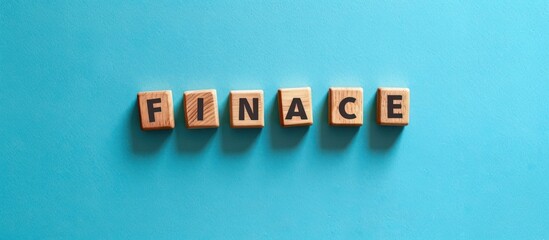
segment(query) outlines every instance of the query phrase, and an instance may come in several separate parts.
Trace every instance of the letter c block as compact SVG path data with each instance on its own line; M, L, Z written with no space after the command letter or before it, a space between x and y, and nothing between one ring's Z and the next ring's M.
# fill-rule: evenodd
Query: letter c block
M335 126L361 126L363 123L363 89L358 87L356 88L329 88L329 109L328 114L329 124Z

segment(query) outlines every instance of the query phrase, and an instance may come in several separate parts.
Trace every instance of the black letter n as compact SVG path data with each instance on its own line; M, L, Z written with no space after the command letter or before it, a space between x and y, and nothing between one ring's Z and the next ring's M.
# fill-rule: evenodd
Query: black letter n
M259 106L258 102L259 100L258 98L254 98L252 99L253 107L253 111L249 103L246 98L239 98L239 120L245 120L244 112L246 111L251 120L258 120L258 115L259 111L258 106Z

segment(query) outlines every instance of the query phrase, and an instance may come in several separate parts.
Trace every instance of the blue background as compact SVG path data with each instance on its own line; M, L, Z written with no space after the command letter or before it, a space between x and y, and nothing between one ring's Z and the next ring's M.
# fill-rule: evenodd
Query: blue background
M5 1L0 2L0 239L38 238L99 239L131 238L242 239L532 239L549 238L549 109L547 101L549 86L549 1L273 1L130 1L28 1ZM173 90L177 125L173 131L141 132L135 98L138 91ZM330 87L361 86L365 95L365 125L359 128L337 128L327 125L327 92ZM186 130L181 105L184 90L216 88L220 105L221 128L211 130ZM264 89L266 104L266 127L262 129L229 129L227 101L229 90ZM277 88L311 86L313 94L314 125L308 128L280 128L275 100ZM411 123L406 128L380 127L374 123L374 100L376 87L409 87L411 91Z

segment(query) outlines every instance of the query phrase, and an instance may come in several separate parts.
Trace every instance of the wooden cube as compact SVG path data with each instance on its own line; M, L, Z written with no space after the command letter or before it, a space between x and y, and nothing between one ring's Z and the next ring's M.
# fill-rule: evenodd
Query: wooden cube
M186 91L184 94L185 118L187 128L193 129L198 128L215 128L219 127L218 107L216 94L216 90L212 89L213 90L206 90Z
M329 103L328 101L329 108L329 114L328 118L329 120L329 124L335 126L361 126L363 123L363 88L329 88Z
M377 120L378 124L382 125L397 126L404 126L409 124L410 97L408 88L378 88L377 95Z
M141 122L141 126L142 130L149 130L172 129L175 127L174 114L173 107L172 92L168 90L160 91L140 92L137 94L138 100L138 104Z
M298 126L308 126L313 124L312 106L312 102L311 89L308 87L304 88L293 88L279 89L278 94L279 115L280 119L280 124L285 127Z
M264 105L263 90L243 90L239 91L230 91L230 123L232 128L260 128L264 127Z

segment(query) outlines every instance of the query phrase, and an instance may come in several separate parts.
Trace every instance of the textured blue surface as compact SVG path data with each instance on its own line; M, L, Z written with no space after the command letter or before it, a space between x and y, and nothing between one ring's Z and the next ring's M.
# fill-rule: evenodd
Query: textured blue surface
M547 99L549 88L549 1L274 1L185 1L161 2L77 1L17 2L4 0L0 5L0 239L39 238L96 239L141 238L238 239L549 239L549 110ZM173 90L177 123L174 131L140 132L135 97L140 90ZM335 128L327 125L327 91L330 86L362 86L365 94L365 125L359 128ZM235 130L229 128L227 100L229 90L264 89L266 101L266 127L261 130ZM220 105L221 127L216 130L186 130L181 106L183 90L217 88ZM275 98L278 87L312 87L315 124L308 128L283 129L279 127ZM374 90L381 85L411 88L411 124L406 128L378 127L374 122Z

